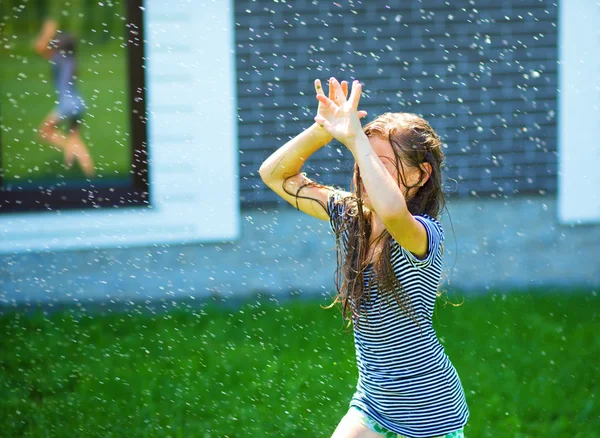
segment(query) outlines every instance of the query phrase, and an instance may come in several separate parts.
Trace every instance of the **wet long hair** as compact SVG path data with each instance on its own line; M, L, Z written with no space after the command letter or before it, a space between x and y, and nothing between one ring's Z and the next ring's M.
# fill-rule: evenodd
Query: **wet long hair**
M445 205L441 172L444 161L441 139L426 120L412 113L384 113L363 127L363 132L369 137L377 136L390 141L394 155L394 163L398 177L398 185L402 184L410 192L410 188L418 188L411 198L405 200L409 211L413 216L426 214L438 220ZM337 265L335 275L336 295L332 304L328 308L340 303L343 316L356 325L360 324L360 318L366 304L370 298L364 286L364 272L369 264L367 257L373 212L364 207L362 197L363 188L358 165L354 164L351 195L341 200L345 212L340 225L336 230L336 255ZM370 281L377 282L378 290L388 303L392 296L403 311L420 327L410 298L403 288L395 274L390 258L393 237L386 230L371 244L375 246L383 240L382 250L373 262L373 267ZM404 177L404 171L406 167L418 169L420 179L410 187ZM303 187L312 186L334 189L317 183L307 178L308 182L302 185L293 196L303 198L298 195ZM421 186L422 182L427 175L423 163L430 163L431 173L425 183ZM341 244L341 235L347 231L347 251ZM327 207L317 200L326 211Z

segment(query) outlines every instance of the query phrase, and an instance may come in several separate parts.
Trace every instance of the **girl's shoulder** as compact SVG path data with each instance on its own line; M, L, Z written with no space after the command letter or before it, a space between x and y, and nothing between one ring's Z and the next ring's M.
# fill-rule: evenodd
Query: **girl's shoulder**
M445 236L443 226L440 220L436 218L425 213L424 213L420 215L414 215L415 219L419 220L426 228L429 235L430 228L432 232L438 233L442 241Z
M427 252L424 258L419 258L414 254L398 244L394 239L392 239L395 250L399 252L405 260L407 260L415 269L420 270L436 266L435 260L441 261L442 245L445 236L443 228L439 220L427 214L422 214L420 215L413 215L414 218L423 224L427 233L428 247Z

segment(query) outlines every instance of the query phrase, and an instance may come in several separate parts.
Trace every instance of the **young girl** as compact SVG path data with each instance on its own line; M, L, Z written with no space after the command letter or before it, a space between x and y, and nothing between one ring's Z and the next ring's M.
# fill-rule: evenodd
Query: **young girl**
M319 105L315 124L284 145L263 163L259 171L263 181L283 198L304 212L328 222L335 234L338 251L336 277L337 296L334 304L339 302L353 327L359 379L349 409L333 433L334 438L361 437L464 437L463 428L470 416L459 376L437 339L432 323L433 311L442 269L441 260L444 232L438 218L444 205L441 178L443 156L439 137L425 120L411 113L385 113L363 127L359 119L367 114L357 110L362 88L356 80L347 99L347 83L331 78L329 85L329 98L324 95L320 82L316 79L315 86ZM315 183L300 172L305 159L334 138L343 143L355 158L352 193Z
M55 20L46 20L34 45L34 49L38 54L52 62L52 76L58 99L58 104L56 108L49 112L40 125L38 131L42 139L48 142L63 152L65 165L71 167L74 160L78 161L85 175L90 179L95 174L93 161L85 144L80 134L80 128L85 110L85 104L77 88L76 65L76 45L74 37L64 32L56 38L57 26ZM58 127L62 121L67 125L68 132L65 136Z

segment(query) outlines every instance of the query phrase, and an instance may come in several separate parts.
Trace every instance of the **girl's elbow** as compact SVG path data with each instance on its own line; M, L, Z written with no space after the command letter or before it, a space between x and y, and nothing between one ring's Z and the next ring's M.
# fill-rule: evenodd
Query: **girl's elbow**
M263 182L267 182L265 180L267 176L268 172L268 169L264 162L258 170L258 172Z
M270 168L266 167L261 167L259 170L259 174L264 184L270 187L274 182L277 178L276 174L274 177L272 170Z

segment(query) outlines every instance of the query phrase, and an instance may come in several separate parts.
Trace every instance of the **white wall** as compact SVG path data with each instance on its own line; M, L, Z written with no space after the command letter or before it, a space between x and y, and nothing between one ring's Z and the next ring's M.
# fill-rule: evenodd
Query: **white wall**
M198 1L174 0L147 0L145 4L145 14L147 103L149 112L149 127L150 187L152 208L111 208L0 215L0 253L89 248L127 247L167 243L229 241L238 239L240 235L235 75L233 0Z
M568 1L564 0L559 3L559 58L560 62L559 79L559 119L558 133L559 167L558 213L560 221L564 223L600 223L600 25L600 3L596 0L586 0Z

